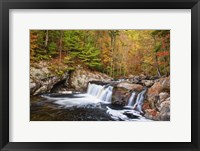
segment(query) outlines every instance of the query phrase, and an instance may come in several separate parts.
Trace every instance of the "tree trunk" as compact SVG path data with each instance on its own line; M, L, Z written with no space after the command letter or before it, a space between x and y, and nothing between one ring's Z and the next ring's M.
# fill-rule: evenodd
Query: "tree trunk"
M59 48L60 60L60 64L61 62L62 53L62 49L63 35L63 30L60 31L60 37Z
M45 43L45 47L47 47L48 43L49 36L48 35L48 30L46 30L46 32Z
M156 67L158 76L161 77L161 74L159 69L158 66Z
M157 73L160 78L161 76L161 74L158 63L158 59L155 53L155 62L156 66L155 64L157 72ZM155 36L153 37L154 41L154 45L156 46L156 37Z
M113 41L114 43L113 39L114 40L112 31L110 32L111 44L111 61L110 65L111 67L110 71L110 75L112 78L113 70L113 48L114 50L113 45Z
M156 57L156 67L158 76L161 77L161 74L158 63L158 59L156 55L155 59Z

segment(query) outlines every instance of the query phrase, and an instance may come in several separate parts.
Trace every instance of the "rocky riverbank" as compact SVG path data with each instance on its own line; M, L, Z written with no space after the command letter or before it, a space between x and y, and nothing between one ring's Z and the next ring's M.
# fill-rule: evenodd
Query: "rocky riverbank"
M58 74L53 73L44 65L31 67L30 72L30 95L37 95L45 93L61 93L69 91L76 92L82 92L82 93L87 91L88 83L95 83L98 85L110 85L113 87L112 94L112 104L123 106L126 106L133 92L134 92L136 96L145 89L144 100L142 106L142 110L141 114L149 119L160 121L170 121L170 77L162 77L162 78L146 76L142 75L138 76L129 76L128 78L124 78L115 80L105 74L99 72L93 71L79 67L77 67L74 71L70 72L66 72L61 75L56 75Z

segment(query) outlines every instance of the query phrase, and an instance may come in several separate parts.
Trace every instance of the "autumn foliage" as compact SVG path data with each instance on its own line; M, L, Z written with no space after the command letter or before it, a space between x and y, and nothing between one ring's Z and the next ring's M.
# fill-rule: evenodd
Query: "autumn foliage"
M78 66L80 66L105 73L115 78L126 77L132 75L141 75L139 74L154 75L161 76L170 74L170 30L30 30L30 55L31 63L42 61L53 62L59 62L54 65L59 67L61 63L67 68L71 70L75 69Z

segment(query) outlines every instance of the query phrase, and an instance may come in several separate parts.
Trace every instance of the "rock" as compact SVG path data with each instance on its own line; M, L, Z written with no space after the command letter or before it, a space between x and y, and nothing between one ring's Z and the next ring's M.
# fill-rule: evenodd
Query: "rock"
M159 95L159 103L163 102L163 101L169 97L169 94L166 92L161 92Z
M154 108L154 109L149 108L149 106L147 104L143 105L143 109L145 110L145 114L144 116L149 119L163 121L169 121L170 119L170 98L165 99L161 104L160 102L160 105L156 108L158 109Z
M134 91L139 92L143 90L143 86L138 84L134 84L126 82L122 82L118 83L118 84L114 86L113 90L112 99L112 104L114 104L124 106L127 104L128 100L130 97L132 92Z
M148 109L150 109L150 105L149 102L145 101L143 104L142 109L144 111Z
M162 112L170 112L170 101L165 101L161 103L159 107L159 111Z
M113 89L112 100L112 104L124 106L126 105L129 98L131 94L130 91L125 88L121 87L114 87Z
M138 84L134 84L126 82L122 82L118 84L117 87L121 88L125 88L125 89L139 92L143 89L143 86Z
M159 120L159 112L154 109L148 109L145 111L145 115L144 116L149 119L154 120Z
M151 87L154 83L154 81L152 80L142 80L143 85L145 85L147 87Z
M169 94L170 90L170 77L166 77L168 78L163 78L165 79L161 80L162 92L165 91L163 92L168 92Z
M168 77L166 78L162 78L160 79L156 82L154 84L148 91L148 95L157 95L161 92L168 92L169 94L170 90L170 78Z
M102 81L89 81L90 84L94 84L103 86L104 85L108 85L108 84L113 86L117 84L117 82L113 81L106 82Z
M133 78L139 80L140 78L140 76L136 76Z
M135 91L137 93L141 92L143 90L143 86L138 84L134 84L126 82L120 82L120 83L115 86L114 86L113 90L112 99L112 104L122 105L123 106L127 105L129 99L133 91Z
M66 72L63 76L58 76L53 74L49 71L47 67L42 66L40 62L37 66L37 68L35 67L31 67L30 70L30 94L32 95L36 95L44 93L50 92L53 87L58 83L63 80L65 80L68 75ZM39 68L40 67L42 68Z
M113 79L105 74L99 72L95 72L87 69L79 69L81 68L75 70L75 71L71 73L69 81L69 85L77 91L82 92L86 92L88 83L91 81L96 81L109 82Z
M135 84L140 83L141 80L139 76L136 76L131 80L133 84L134 82Z
M166 78L161 78L153 81L155 82L148 90L147 95L147 99L144 105L143 104L143 109L145 113L145 117L151 119L155 120L168 121L170 120L170 77L164 77Z
M42 68L38 69L34 67L30 67L30 76L35 78L36 79L41 80L47 78L50 74L50 73L47 68Z
M128 79L129 77L130 79L135 77L133 76L135 75L128 75Z
M151 104L151 108L155 108L157 103L160 101L160 97L159 95L160 93L161 97L168 97L167 92L169 95L170 89L170 81L169 77L165 77L167 78L162 78L156 81L153 85L153 86L148 89L147 95L147 99L150 103ZM162 92L164 93L161 93Z
M150 96L154 95L158 95L161 91L162 90L161 83L159 82L155 82L153 86L152 87L148 89L148 93L146 93Z
M30 83L30 92L32 95L37 88L37 84L35 83Z
M41 87L35 91L33 95L41 94L47 92L48 92L47 85L45 85Z
M160 78L156 76L155 76L151 76L150 75L149 80L155 80Z
M142 74L139 76L141 80L146 80L147 78L147 76L143 74Z
M168 113L161 113L159 116L159 120L164 121L170 121L170 112L166 112Z
M170 119L170 101L165 101L161 103L159 109L160 111L159 116L159 120L164 121L169 121Z

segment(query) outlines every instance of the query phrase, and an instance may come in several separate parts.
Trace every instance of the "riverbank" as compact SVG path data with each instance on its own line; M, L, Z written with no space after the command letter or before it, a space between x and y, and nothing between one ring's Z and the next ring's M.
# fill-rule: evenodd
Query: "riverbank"
M151 76L143 76L145 75L135 76L131 75L128 77L118 79L114 79L104 74L79 67L72 72L68 72L64 73L60 76L52 74L47 68L38 68L32 67L31 70L30 90L31 94L31 102L35 95L39 97L43 94L53 94L59 96L60 101L62 96L62 95L80 93L88 94L108 104L120 106L122 108L127 107L132 110L137 111L141 115L148 119L158 121L170 121L170 77L164 77L160 78ZM84 101L80 99L79 101L83 103ZM71 102L69 98L67 102ZM109 108L105 108L106 112ZM42 103L40 99L37 100ZM30 109L34 108L32 105Z

